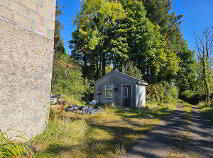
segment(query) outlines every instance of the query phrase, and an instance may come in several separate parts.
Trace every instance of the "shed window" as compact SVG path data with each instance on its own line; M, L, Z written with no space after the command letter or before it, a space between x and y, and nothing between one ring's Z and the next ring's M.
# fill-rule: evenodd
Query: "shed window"
M108 85L106 86L105 87L105 98L113 98L113 85Z

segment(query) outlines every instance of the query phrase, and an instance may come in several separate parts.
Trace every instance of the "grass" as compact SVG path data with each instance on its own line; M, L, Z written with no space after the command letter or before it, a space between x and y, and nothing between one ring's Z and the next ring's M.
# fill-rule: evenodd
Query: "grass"
M204 102L200 102L202 103L199 103L198 107L199 107L201 112L205 114L211 121L212 119L212 124L213 122L213 105L208 105L208 104Z
M104 107L104 112L97 114L93 115L81 114L69 112L63 112L59 114L57 111L57 108L51 110L51 119L48 124L47 129L40 135L34 138L31 143L35 147L37 151L35 155L36 158L46 158L51 157L64 158L68 157L77 158L81 157L82 158L113 158L125 153L132 145L136 144L138 139L144 136L144 134L160 123L160 119L168 115L174 109L173 106L163 105L155 105L151 104L149 108L142 109L124 108Z
M186 153L178 150L176 148L175 150L169 153L168 158L199 158L200 156L196 153L190 152Z
M85 103L81 101L78 101L80 100L73 96L69 96L65 95L62 97L62 101L63 99L67 104L78 105L84 105Z
M18 141L13 140L8 137L6 133L4 133L0 132L0 158L20 158L24 157L31 158L33 157L33 153L28 145L20 142Z

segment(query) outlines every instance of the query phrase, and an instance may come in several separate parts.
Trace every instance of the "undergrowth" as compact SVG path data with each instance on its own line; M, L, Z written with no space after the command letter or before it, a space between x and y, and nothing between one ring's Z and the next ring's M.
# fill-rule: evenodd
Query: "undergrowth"
M208 103L202 102L198 105L202 113L204 113L207 117L208 115L208 118L212 120L213 123L213 105L210 105L206 104Z
M8 137L6 133L0 132L0 158L31 158L33 157L33 153L31 149L30 149L28 145L25 144L18 141L13 140Z
M52 109L50 120L46 129L42 134L36 137L32 141L32 145L36 148L37 152L34 157L41 158L55 157L66 158L80 158L114 158L120 155L125 153L130 147L136 143L139 138L143 137L145 133L150 130L161 121L159 119L169 113L171 107L165 105L163 106L158 105L158 106L149 108L141 109L126 108L104 107L101 113L93 115L82 114L69 112L63 112L58 115L57 109Z
M50 118L47 126L44 132L34 138L30 142L30 147L33 146L34 154L28 145L10 140L5 134L1 133L0 138L0 158L29 158L33 157L38 158L51 158L53 157L60 158L112 158L119 157L119 155L125 154L128 149L137 143L138 139L146 136L147 132L160 123L160 119L165 116L166 116L175 109L175 104L167 105L168 104L160 105L156 105L152 104L147 108L142 109L111 107L107 106L103 107L102 112L97 114L92 115L61 111L60 108L51 108L50 113Z

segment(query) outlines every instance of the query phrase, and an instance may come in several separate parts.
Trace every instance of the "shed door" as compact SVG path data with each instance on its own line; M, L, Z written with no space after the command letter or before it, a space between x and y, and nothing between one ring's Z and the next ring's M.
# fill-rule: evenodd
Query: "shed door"
M123 101L123 106L131 106L131 86L129 85L123 85L122 97Z

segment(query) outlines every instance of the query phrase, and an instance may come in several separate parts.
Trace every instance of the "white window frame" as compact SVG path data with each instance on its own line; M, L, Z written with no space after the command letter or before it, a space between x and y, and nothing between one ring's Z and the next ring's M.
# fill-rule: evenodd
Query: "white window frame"
M114 86L112 85L106 85L105 88L105 94L105 98L109 99L113 98L113 94ZM111 90L112 92L112 96L111 97L107 96L106 95L107 93L106 92L107 90Z

